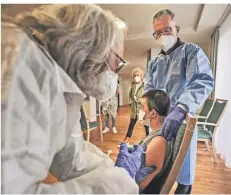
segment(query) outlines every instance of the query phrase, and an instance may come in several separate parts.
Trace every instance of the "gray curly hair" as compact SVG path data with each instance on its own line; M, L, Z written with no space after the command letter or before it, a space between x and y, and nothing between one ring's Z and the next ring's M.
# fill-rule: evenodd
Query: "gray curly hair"
M34 10L33 12L18 16L15 23L24 28L34 29L43 37L41 42L45 47L53 58L66 72L80 88L83 91L88 94L89 91L95 90L97 81L95 76L108 68L105 62L111 52L111 48L117 44L123 43L124 39L124 31L118 27L119 18L116 17L109 11L104 10L98 6L94 5L77 4L75 5L44 5Z

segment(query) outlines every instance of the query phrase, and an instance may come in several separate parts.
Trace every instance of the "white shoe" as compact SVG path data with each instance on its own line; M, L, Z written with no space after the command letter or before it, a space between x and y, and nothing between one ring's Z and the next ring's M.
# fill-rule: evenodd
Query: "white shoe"
M109 128L108 127L104 127L106 128L102 131L103 134L109 132Z
M117 132L116 127L112 127L114 128L112 130L115 135Z

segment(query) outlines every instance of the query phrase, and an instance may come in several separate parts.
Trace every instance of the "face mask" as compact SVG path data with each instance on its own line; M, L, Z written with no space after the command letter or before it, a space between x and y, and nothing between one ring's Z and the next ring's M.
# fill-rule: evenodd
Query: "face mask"
M147 118L146 119L147 115L144 111L140 110L139 113L139 121L140 121L144 124L142 125L149 126L150 126L151 118L149 118L151 117Z
M135 78L135 82L138 83L141 81L141 77L140 76L136 76Z
M145 119L143 122L143 125L148 126L150 126L151 120L150 122L150 117L149 119Z
M160 44L162 48L162 50L166 52L167 51L171 48L173 47L177 40L171 35L165 35L161 36L161 37L157 39L158 44Z
M139 112L138 120L142 122L144 121L145 112L141 110Z
M147 113L149 114L145 113L143 124L147 126L150 126L151 122L151 121L153 118L153 113L151 112Z
M91 94L88 95L90 95L98 100L105 101L112 97L116 93L117 85L118 75L115 73L109 70L107 70L101 73L96 76L97 77L98 85L97 89Z

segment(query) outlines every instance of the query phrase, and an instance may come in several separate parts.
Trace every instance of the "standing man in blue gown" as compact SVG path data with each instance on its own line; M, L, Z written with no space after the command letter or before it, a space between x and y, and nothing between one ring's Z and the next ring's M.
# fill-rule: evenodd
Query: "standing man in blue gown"
M171 11L167 9L161 9L153 17L153 37L160 45L162 49L158 55L153 59L149 63L145 87L145 92L146 92L152 89L160 89L166 91L169 96L171 101L170 110L168 115L164 122L162 130L162 135L168 140L174 139L179 128L185 119L187 113L195 114L196 109L200 107L208 97L213 89L214 82L209 61L202 49L197 45L190 43L182 42L178 36L180 28L177 24L175 18L175 14ZM177 180L178 184L175 194L190 194L195 174L197 143L197 130L196 128L192 140Z

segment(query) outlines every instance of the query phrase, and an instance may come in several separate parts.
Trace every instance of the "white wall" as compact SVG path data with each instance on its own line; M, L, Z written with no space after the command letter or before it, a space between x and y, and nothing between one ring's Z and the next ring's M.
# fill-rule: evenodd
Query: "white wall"
M123 89L120 89L120 98L121 106L124 105L128 105L129 103L129 93L132 81L133 80L131 76L121 76L120 79L120 87Z
M152 59L157 56L160 52L160 48L151 48L151 59Z
M119 76L119 83L120 83L119 88L119 92L120 94L119 96L120 100L119 98L120 104L121 107L123 104L123 80L122 76Z
M95 116L96 114L96 99L90 96L90 116ZM92 121L96 121L96 117L92 117L91 120Z
M89 117L90 115L90 102L88 100L84 100L83 106L86 116Z
M203 50L209 59L210 59L210 43L200 43L202 44L198 44Z
M215 97L224 99L229 100L229 102L228 107L222 120L219 127L218 132L216 136L216 147L217 151L225 161L226 166L231 168L231 146L230 142L231 136L231 121L230 123L231 115L231 86L230 88L231 80L231 25L231 13L229 16L221 27L220 30L220 34L218 46L218 51L217 66L215 88Z
M94 116L96 115L96 99L90 96L90 99L89 100L85 100L84 103L84 110L87 117ZM96 117L92 117L91 120L92 121L96 121Z

